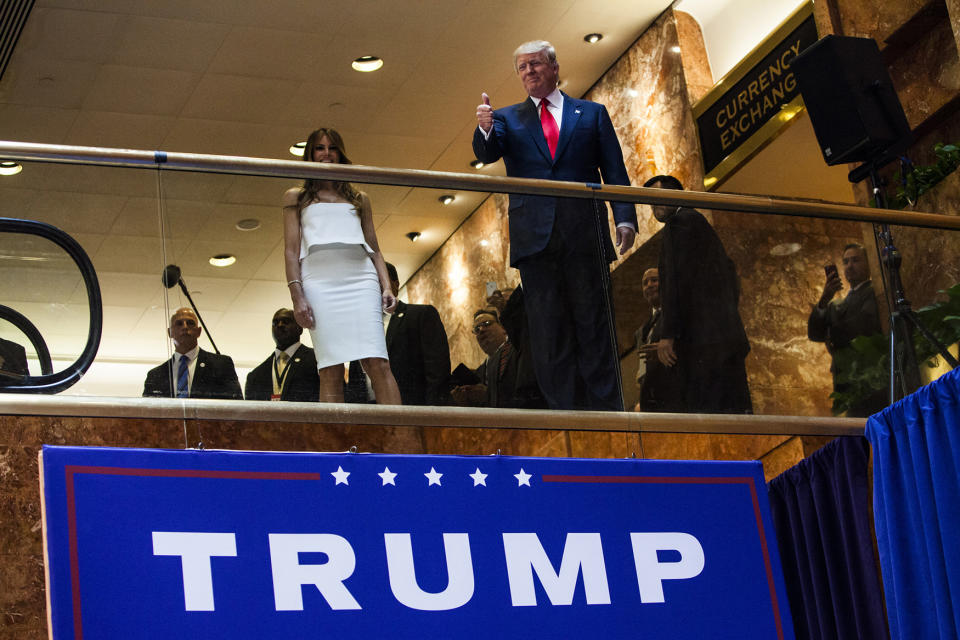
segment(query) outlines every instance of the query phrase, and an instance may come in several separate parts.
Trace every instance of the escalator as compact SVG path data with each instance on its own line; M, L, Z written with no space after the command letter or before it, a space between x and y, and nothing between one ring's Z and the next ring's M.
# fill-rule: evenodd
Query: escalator
M41 370L41 375L30 375L16 371L0 370L0 393L20 393L53 394L64 391L79 381L94 361L100 344L103 322L103 311L100 287L93 265L85 251L72 237L54 226L41 222L9 218L0 218L0 233L22 234L40 237L56 244L71 258L79 270L86 290L89 314L88 331L85 346L77 359L63 370L54 372L50 351L40 330L23 314L8 306L0 304L0 319L13 325L27 337L37 355Z

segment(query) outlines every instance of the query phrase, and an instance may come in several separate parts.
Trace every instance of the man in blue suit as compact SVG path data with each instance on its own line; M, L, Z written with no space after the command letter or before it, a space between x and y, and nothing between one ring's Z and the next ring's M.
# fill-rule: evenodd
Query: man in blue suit
M510 262L520 271L531 332L531 345L537 379L551 409L623 410L617 372L619 364L611 329L612 312L607 268L616 255L608 230L606 205L590 200L511 194L509 206ZM522 44L514 53L515 68L529 97L521 103L493 111L486 93L477 109L478 129L474 132L473 149L478 159L488 164L503 158L508 176L580 182L630 185L620 146L605 106L593 102L571 98L557 89L559 68L554 47L544 40ZM612 203L617 243L622 256L633 244L637 226L635 206L628 203Z

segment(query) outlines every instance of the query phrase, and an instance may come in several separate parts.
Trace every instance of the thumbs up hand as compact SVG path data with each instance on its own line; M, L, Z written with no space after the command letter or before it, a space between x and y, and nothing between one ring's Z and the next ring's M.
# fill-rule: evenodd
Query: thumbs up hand
M493 126L493 109L490 104L489 96L485 93L482 93L482 100L481 104L477 106L477 117L478 125L485 134L489 134L489 133Z

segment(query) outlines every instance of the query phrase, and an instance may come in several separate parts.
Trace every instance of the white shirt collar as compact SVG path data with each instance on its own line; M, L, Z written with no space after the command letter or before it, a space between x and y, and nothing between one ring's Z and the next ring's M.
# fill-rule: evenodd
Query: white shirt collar
M563 95L559 89L560 88L555 88L546 98L549 102L551 107L555 107L558 109L562 109L563 99ZM536 108L539 109L541 98L531 97Z
M297 341L285 349L283 350L292 360L294 353L301 347L301 342ZM280 349L275 349L275 353L274 356L276 357L281 351Z
M178 352L174 351L174 358L175 362L179 363L179 359L183 356L188 356L190 363L195 362L199 354L199 344L190 351L185 354L181 354Z

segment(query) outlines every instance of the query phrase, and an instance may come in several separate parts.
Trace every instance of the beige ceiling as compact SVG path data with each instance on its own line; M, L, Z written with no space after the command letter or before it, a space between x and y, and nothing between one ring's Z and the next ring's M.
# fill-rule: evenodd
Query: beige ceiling
M581 96L668 4L668 0L270 0L38 0L0 84L0 139L53 143L237 155L290 159L288 147L319 125L340 129L353 162L380 166L468 172L475 107L483 90L497 107L524 97L511 66L511 51L519 42L542 37L557 45L565 92ZM103 289L106 320L100 362L157 362L166 356L164 292L158 277L163 264L176 261L220 349L234 356L241 367L259 363L272 346L267 326L274 309L289 303L283 279L278 199L290 180L170 173L139 170L28 164L19 176L0 179L0 215L49 221L75 236L92 257ZM36 244L7 238L0 246L1 302L22 311L41 328L55 355L69 357L83 347L86 294L53 252ZM482 200L483 195L461 192L447 208L438 203L439 191L370 186L380 246L405 279L424 263ZM349 68L352 59L370 53L386 60L382 70L364 75ZM213 269L206 260L215 253L235 253L238 263L226 269ZM249 217L262 221L256 231L238 232L234 223ZM595 46L582 41L590 31L605 34ZM417 244L403 236L411 230L424 234ZM22 261L33 254L48 257L46 262ZM170 306L186 303L174 289ZM160 210L166 223L161 243ZM499 164L481 171L501 172Z

